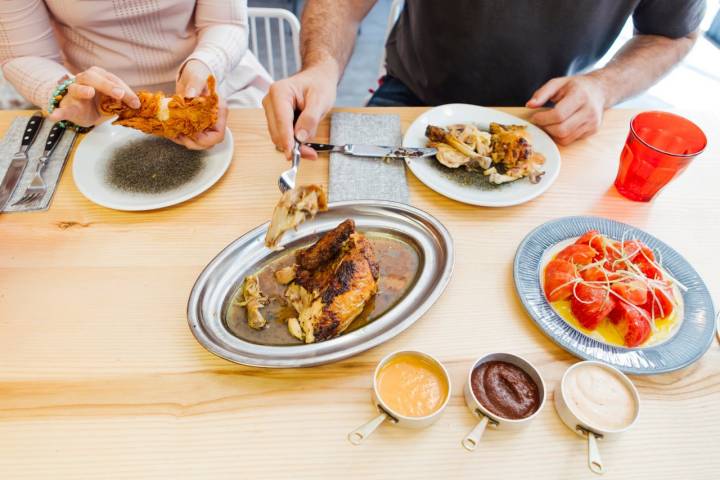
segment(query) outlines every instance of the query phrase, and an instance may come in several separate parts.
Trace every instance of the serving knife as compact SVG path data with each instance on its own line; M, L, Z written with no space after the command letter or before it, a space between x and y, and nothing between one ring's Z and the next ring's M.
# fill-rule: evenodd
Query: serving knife
M42 124L44 119L41 113L36 113L29 119L23 134L21 145L19 149L13 156L9 167L0 185L0 213L3 211L8 201L13 194L21 178L29 160L27 152L33 143Z
M336 145L317 143L303 143L308 146L319 152L337 152L353 156L370 157L393 158L417 158L431 156L437 154L437 148L417 148L390 146L382 146L355 144Z

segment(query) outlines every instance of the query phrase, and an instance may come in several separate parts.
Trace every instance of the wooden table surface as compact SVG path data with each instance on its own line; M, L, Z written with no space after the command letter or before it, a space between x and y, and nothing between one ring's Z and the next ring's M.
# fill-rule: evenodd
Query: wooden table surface
M720 150L716 141L720 120L717 114L682 112L700 124L710 139L708 151L652 203L633 203L619 196L612 185L632 111L609 110L599 134L561 150L564 165L557 181L546 194L522 206L498 209L478 208L451 201L426 188L408 173L412 204L441 219L455 239L455 271L445 294L417 324L382 346L343 362L309 369L267 370L237 366L206 352L188 330L185 313L188 294L202 268L227 244L268 218L278 197L275 177L288 165L270 142L261 110L236 110L228 118L235 140L234 160L226 176L208 192L184 204L154 212L130 213L114 211L92 204L75 189L69 163L49 212L0 215L0 479L233 478L594 478L586 466L584 441L562 425L551 400L561 375L576 359L556 346L538 330L523 309L512 285L512 261L518 243L534 226L562 216L592 214L631 223L654 234L681 252L699 271L715 295L720 295ZM720 469L720 349L715 341L705 357L689 368L672 374L633 378L642 396L642 413L636 427L616 441L601 445L609 479L712 478ZM359 448L349 445L345 434L374 415L369 386L376 361L396 349L419 349L437 356L448 367L453 384L450 406L435 425L420 432L384 426ZM508 351L526 356L540 368L550 392L546 407L528 428L520 432L488 431L478 451L464 452L459 441L475 423L462 398L463 381L474 359L487 351ZM327 159L302 163L299 182L327 182ZM404 129L423 109L360 109L364 112L400 114ZM20 112L0 112L1 133ZM327 139L328 123L324 122L318 138ZM527 116L525 109L506 109L512 114Z

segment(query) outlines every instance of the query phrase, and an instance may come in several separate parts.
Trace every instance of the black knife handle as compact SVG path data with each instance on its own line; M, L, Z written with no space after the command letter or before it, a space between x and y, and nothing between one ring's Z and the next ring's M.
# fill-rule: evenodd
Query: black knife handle
M319 152L326 151L332 151L335 147L334 145L318 143L312 143L306 142L305 145L310 147Z
M66 129L61 123L63 122L56 122L52 127L50 131L46 140L44 149L43 156L49 157L52 153L63 136Z
M38 112L29 119L24 132L21 144L21 147L29 148L32 144L36 137L38 132L43 124L44 118L42 114Z

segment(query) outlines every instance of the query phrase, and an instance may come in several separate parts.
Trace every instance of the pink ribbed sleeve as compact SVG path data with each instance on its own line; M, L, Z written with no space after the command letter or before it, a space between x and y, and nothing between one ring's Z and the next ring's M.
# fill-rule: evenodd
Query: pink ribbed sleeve
M47 9L43 0L2 0L0 4L0 65L6 78L23 96L36 105L45 108L55 86L69 72L61 63L60 50L55 38Z
M180 72L187 60L196 59L206 64L218 81L218 83L222 82L226 73L232 71L240 61L247 50L248 44L248 33L247 0L197 0L195 11L195 25L198 30L198 43L195 49L179 69Z

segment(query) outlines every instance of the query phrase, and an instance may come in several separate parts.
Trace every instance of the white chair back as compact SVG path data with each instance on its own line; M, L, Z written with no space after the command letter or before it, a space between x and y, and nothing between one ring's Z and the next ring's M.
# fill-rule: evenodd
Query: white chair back
M268 71L274 80L285 78L299 70L301 61L299 50L299 43L300 23L297 17L289 10L278 8L249 7L248 12L250 31L249 48ZM289 49L286 44L287 36L287 29L289 29L291 43ZM289 62L288 49L292 54L292 67Z

